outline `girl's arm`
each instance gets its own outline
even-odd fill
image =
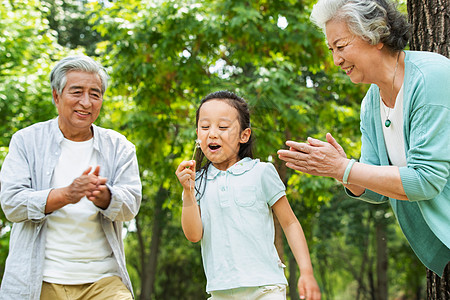
[[[298,287],[300,298],[304,299],[319,300],[321,297],[320,290],[314,276],[308,248],[305,236],[301,226],[298,220],[292,210],[286,197],[287,196],[282,196],[272,207],[272,208],[282,227],[292,252],[300,269],[300,277],[298,283]]]
[[[201,240],[203,234],[203,230],[200,212],[200,208],[195,197],[195,161],[183,161],[179,166],[176,172],[178,179],[183,187],[183,202],[181,222],[184,234],[189,241],[193,242],[197,242]]]

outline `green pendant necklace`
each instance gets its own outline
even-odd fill
[[[391,123],[391,120],[390,122],[388,115],[385,121],[385,127],[390,127]]]

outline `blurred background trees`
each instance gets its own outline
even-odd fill
[[[0,9],[0,163],[7,152],[10,136],[19,129],[55,116],[48,77],[54,62],[67,55],[78,53],[87,53],[106,66],[111,77],[98,125],[111,128],[123,133],[136,145],[143,186],[143,200],[140,212],[132,222],[126,224],[125,241],[128,267],[137,298],[142,300],[159,299],[207,299],[199,244],[192,244],[185,239],[180,226],[181,204],[181,188],[174,173],[181,160],[191,159],[195,138],[195,111],[202,97],[218,89],[228,89],[244,97],[252,107],[252,127],[256,140],[256,158],[274,163],[287,187],[288,198],[304,229],[309,245],[316,277],[321,287],[324,299],[423,299],[426,285],[425,268],[416,258],[399,229],[389,205],[372,205],[347,198],[337,181],[297,173],[285,168],[275,155],[287,139],[302,141],[311,136],[324,140],[326,132],[331,132],[343,146],[349,156],[359,158],[359,106],[367,86],[354,84],[333,64],[322,33],[308,21],[313,1],[281,0],[245,1],[241,0],[113,1],[58,0],[30,1],[3,1]],[[282,234],[277,231],[276,244],[286,266],[286,274],[290,283],[288,299],[297,299],[296,282],[299,274],[293,257]],[[0,228],[0,274],[7,254],[10,224],[1,213]]]

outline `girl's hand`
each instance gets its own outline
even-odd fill
[[[181,162],[176,171],[176,175],[184,190],[190,190],[194,188],[195,186],[195,160],[191,160],[189,161],[185,161]]]
[[[321,298],[321,293],[318,285],[313,275],[304,275],[299,277],[298,284],[298,288],[300,299],[311,300],[320,300]]]

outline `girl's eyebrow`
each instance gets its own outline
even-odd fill
[[[228,118],[224,117],[220,117],[219,120],[224,121],[232,122],[232,120]],[[211,119],[208,117],[202,117],[204,118],[200,118],[199,121],[208,121]]]

